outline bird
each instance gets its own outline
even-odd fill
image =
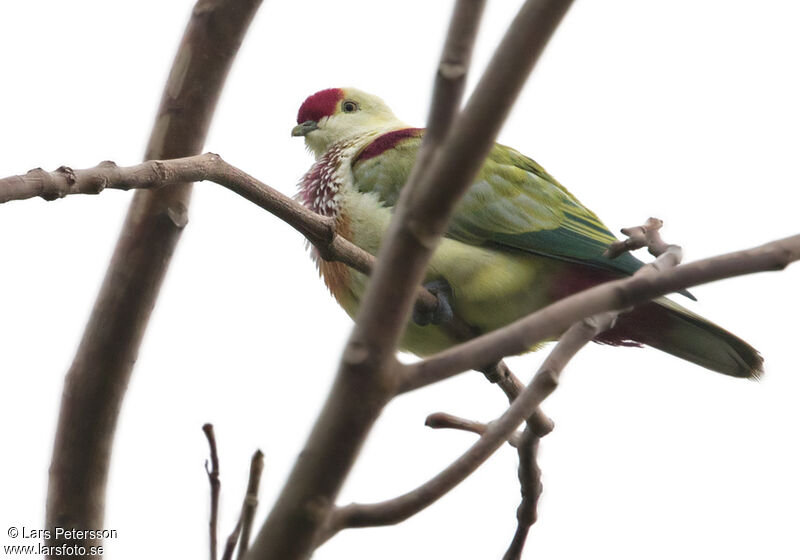
[[[439,305],[433,314],[416,314],[407,325],[399,348],[424,358],[464,341],[465,336],[445,327],[452,317],[468,325],[474,335],[490,332],[583,289],[634,274],[644,263],[627,252],[613,259],[603,253],[617,239],[602,221],[534,160],[509,147],[496,143],[464,196],[456,206],[446,230],[427,266],[424,285],[436,295]],[[354,88],[328,88],[308,96],[300,106],[291,136],[302,137],[316,160],[298,183],[297,201],[318,214],[332,218],[337,234],[375,256],[420,148],[426,130],[405,125],[379,97]],[[620,315],[614,327],[597,336],[595,342],[617,346],[650,346],[716,372],[740,378],[758,378],[764,369],[760,353],[740,338],[664,296]],[[339,262],[325,261],[312,246],[312,256],[328,290],[348,315],[355,317],[369,278]]]

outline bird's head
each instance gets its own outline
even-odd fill
[[[292,130],[292,136],[303,136],[307,145],[314,153],[316,157],[320,156],[336,143],[370,133],[378,133],[407,126],[398,120],[385,103],[379,98],[354,88],[334,88],[320,91],[308,97],[300,107],[297,117],[297,125]]]

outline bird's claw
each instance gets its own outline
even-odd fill
[[[415,306],[412,317],[414,322],[418,325],[423,326],[430,324],[436,325],[444,323],[452,319],[454,315],[449,299],[451,292],[449,284],[444,280],[435,280],[424,284],[424,287],[437,298],[437,305],[434,309],[421,311]]]

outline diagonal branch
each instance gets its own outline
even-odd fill
[[[73,363],[66,377],[51,463],[47,502],[46,526],[85,529],[103,526],[106,484],[116,422],[142,337],[173,251],[186,223],[191,184],[177,184],[158,192],[140,192],[134,197],[102,286]],[[146,153],[145,159],[177,157],[198,153],[202,148],[215,106],[228,71],[260,0],[199,0],[193,10],[170,73]],[[74,540],[52,539],[46,545],[99,546],[99,541],[91,539]]]
[[[484,434],[490,425],[455,416],[447,413],[437,412],[429,415],[425,421],[425,425],[433,429],[452,429],[470,432],[480,435]],[[509,445],[516,448],[522,443],[523,433],[518,432],[511,435],[508,440]]]
[[[630,278],[608,282],[560,300],[507,326],[447,350],[403,369],[405,376],[400,386],[400,392],[417,389],[471,369],[488,360],[521,353],[540,341],[556,337],[573,323],[586,316],[616,309],[622,309],[691,287],[727,278],[760,272],[781,270],[800,258],[800,235],[795,235],[756,247],[690,263],[663,272],[643,274]]]
[[[74,169],[63,165],[51,173],[38,168],[23,174],[0,179],[0,204],[12,201],[40,197],[46,200],[54,200],[76,194],[98,194],[107,189],[118,190],[140,189],[157,190],[173,184],[210,181],[225,187],[276,216],[306,237],[326,260],[341,262],[367,275],[371,273],[375,260],[374,256],[335,233],[333,219],[317,214],[282,193],[226,162],[214,153],[167,160],[154,160],[122,168],[110,161],[105,161],[90,169]],[[420,285],[417,291],[416,307],[423,313],[436,307],[438,302],[436,297]],[[469,325],[454,318],[446,326],[458,339],[470,339],[474,333]]]

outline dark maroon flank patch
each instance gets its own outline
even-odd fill
[[[424,129],[418,128],[407,128],[388,132],[378,137],[374,140],[357,156],[356,161],[366,160],[377,156],[397,145],[397,143],[404,139],[421,136]]]
[[[344,96],[344,92],[338,88],[332,88],[320,91],[308,97],[303,103],[298,111],[297,120],[298,124],[308,121],[318,122],[321,118],[333,115],[336,109],[337,104]]]

